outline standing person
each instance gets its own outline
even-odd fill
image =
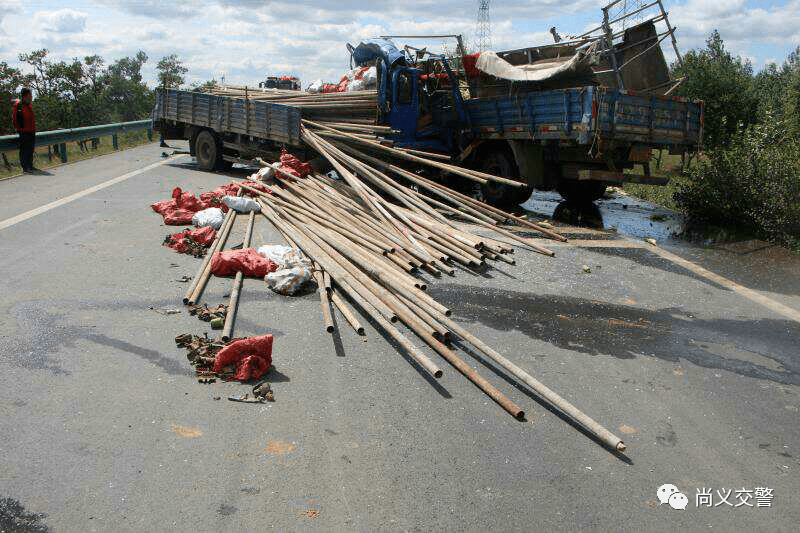
[[[24,172],[29,173],[38,171],[33,165],[33,158],[35,143],[35,135],[36,129],[34,112],[32,106],[32,94],[30,88],[23,88],[20,93],[20,99],[14,101],[12,111],[12,118],[15,129],[19,135],[19,160]]]

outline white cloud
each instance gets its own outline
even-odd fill
[[[0,33],[4,27],[8,31],[0,41],[0,59],[15,63],[17,53],[47,46],[55,60],[100,53],[109,62],[143,49],[151,57],[144,69],[145,78],[154,81],[154,65],[161,57],[175,52],[189,68],[188,81],[201,81],[225,74],[227,82],[255,84],[269,74],[297,74],[306,82],[319,77],[335,82],[349,66],[345,43],[385,34],[462,33],[468,46],[473,40],[478,3],[470,0],[387,0],[367,2],[360,0],[274,0],[199,0],[191,2],[165,2],[161,0],[87,0],[36,1],[34,9],[15,1],[16,13],[2,10],[8,0],[0,0]],[[764,63],[764,57],[781,57],[800,42],[800,0],[780,0],[755,9],[743,0],[666,0],[672,23],[678,27],[678,41],[682,50],[702,45],[710,32],[718,27],[730,49]],[[548,30],[554,24],[563,36],[597,24],[601,17],[600,7],[608,0],[495,0],[491,3],[492,41],[496,50],[552,43]],[[444,40],[436,40],[414,43],[439,51]],[[665,52],[672,54],[666,40]]]
[[[679,28],[679,37],[693,46],[700,45],[713,30],[718,29],[724,40],[729,41],[737,48],[748,48],[757,43],[787,44],[791,43],[800,44],[800,0],[790,0],[782,5],[771,4],[766,8],[747,8],[744,0],[723,1],[705,0],[690,0],[684,3],[675,5],[672,10],[671,22]]]
[[[43,32],[51,32],[68,34],[81,32],[85,29],[88,16],[87,13],[67,8],[54,11],[38,11],[33,15],[34,24],[38,26]]]

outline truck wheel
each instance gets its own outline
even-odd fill
[[[208,171],[215,170],[222,159],[221,154],[221,148],[218,143],[216,136],[211,132],[207,130],[203,130],[197,136],[195,143],[195,156],[201,169]]]
[[[505,206],[518,205],[528,200],[533,192],[533,186],[515,187],[490,181],[480,186],[485,202],[498,207]],[[513,157],[508,151],[498,150],[487,154],[483,159],[481,168],[483,172],[514,180],[519,180],[519,172]]]
[[[556,186],[556,190],[566,201],[574,203],[590,203],[602,198],[606,190],[606,184],[602,182],[593,180],[560,179]]]

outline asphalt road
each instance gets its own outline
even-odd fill
[[[169,229],[148,206],[178,186],[199,194],[231,179],[198,170],[188,155],[164,160],[155,144],[57,168],[44,176],[25,176],[0,182],[0,412],[0,531],[15,520],[33,531],[226,531],[279,529],[362,530],[748,530],[795,531],[800,520],[800,354],[800,301],[796,274],[800,259],[785,255],[781,267],[752,273],[761,251],[745,254],[666,245],[654,249],[618,235],[564,228],[578,243],[554,246],[555,259],[518,249],[516,265],[432,281],[430,291],[472,331],[622,437],[628,445],[626,455],[613,454],[536,401],[535,397],[502,373],[466,354],[465,359],[527,411],[526,421],[514,420],[442,359],[443,378],[433,384],[371,326],[363,343],[338,316],[340,335],[325,334],[315,294],[292,299],[272,294],[260,280],[245,281],[235,333],[239,336],[272,333],[275,339],[271,377],[277,402],[263,406],[232,403],[224,398],[250,390],[239,383],[198,384],[174,336],[212,330],[185,312],[163,315],[159,310],[178,308],[185,285],[177,279],[195,272],[198,260],[160,246]],[[689,499],[685,511],[658,504],[656,489],[670,482]],[[282,242],[272,227],[260,217],[254,235],[255,244]],[[203,300],[222,304],[232,282],[216,278]],[[772,488],[771,507],[760,507],[743,491]],[[696,506],[699,489],[712,490],[712,507]],[[244,222],[235,228],[230,243],[242,240]],[[724,270],[722,280],[707,273]]]

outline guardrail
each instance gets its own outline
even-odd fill
[[[36,146],[47,146],[52,145],[58,147],[58,154],[62,162],[67,162],[67,156],[66,143],[94,139],[104,136],[112,136],[112,145],[114,149],[118,149],[118,133],[147,129],[148,139],[153,140],[153,124],[151,119],[135,121],[99,125],[86,127],[36,132]],[[0,152],[12,151],[18,149],[18,135],[12,135],[0,136]]]

